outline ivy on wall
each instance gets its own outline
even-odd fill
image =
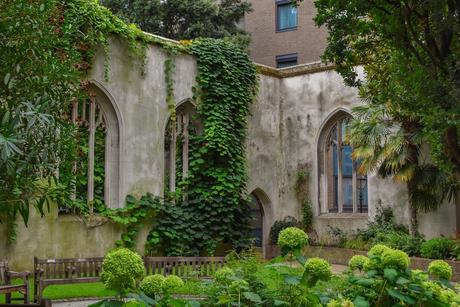
[[[152,43],[161,45],[167,53],[165,64],[166,101],[171,113],[171,118],[175,121],[175,110],[173,73],[175,56],[182,51],[196,56],[198,64],[197,84],[194,88],[194,98],[197,105],[197,112],[204,126],[204,133],[190,135],[189,174],[178,184],[182,189],[171,204],[147,194],[138,200],[128,196],[126,207],[121,209],[100,211],[116,222],[125,225],[127,230],[118,244],[133,247],[142,223],[154,222],[148,238],[147,247],[150,252],[181,255],[206,253],[213,254],[219,242],[227,242],[238,248],[246,246],[249,242],[249,226],[250,212],[246,190],[247,179],[245,145],[249,107],[257,92],[257,75],[255,67],[247,54],[231,43],[221,40],[203,39],[175,44],[144,33],[133,25],[127,25],[93,0],[44,0],[35,3],[20,1],[43,13],[43,23],[49,23],[53,30],[47,33],[45,48],[51,57],[40,64],[52,66],[56,57],[67,70],[66,80],[70,85],[64,89],[74,88],[56,108],[63,110],[70,109],[71,101],[83,101],[88,98],[84,79],[91,66],[97,48],[102,47],[106,55],[105,78],[109,80],[110,70],[108,58],[109,54],[109,35],[115,34],[127,41],[131,55],[141,60],[141,74],[145,69],[147,44]],[[72,158],[61,162],[60,169],[67,169],[62,163],[72,163]],[[65,183],[58,182],[57,186],[66,191]],[[68,148],[76,148],[76,144],[69,144]],[[73,128],[75,134],[78,127]],[[56,197],[63,200],[61,195]]]

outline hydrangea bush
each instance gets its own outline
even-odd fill
[[[442,260],[435,260],[430,263],[428,268],[428,272],[433,276],[436,278],[450,280],[452,277],[452,269],[450,265],[446,262]]]
[[[118,249],[109,252],[105,257],[102,266],[102,271],[101,278],[106,288],[114,290],[121,294],[125,294],[131,289],[135,288],[138,282],[145,274],[145,268],[141,256],[131,250],[124,248]]]
[[[183,286],[184,284],[183,280],[179,277],[175,275],[168,275],[164,280],[162,287],[164,292],[167,293],[172,293]]]
[[[278,246],[280,247],[283,254],[286,254],[290,252],[294,252],[299,251],[308,244],[308,236],[302,229],[295,227],[289,227],[282,230],[279,235],[278,240]]]
[[[351,270],[357,270],[362,271],[369,260],[369,258],[365,256],[361,255],[354,255],[349,261],[348,265]]]
[[[156,275],[151,275],[147,276],[141,281],[140,286],[140,290],[145,293],[148,297],[154,298],[159,295],[163,294],[163,286],[165,279],[164,275],[158,274],[154,274]]]
[[[321,280],[326,281],[330,279],[332,275],[331,266],[326,260],[319,258],[314,257],[307,260],[304,266],[305,269],[304,274],[308,279],[308,284],[311,286],[315,285],[317,281]]]

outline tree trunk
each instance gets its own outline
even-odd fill
[[[410,205],[410,233],[414,238],[418,233],[418,217],[417,215],[418,211],[416,207],[411,204]]]

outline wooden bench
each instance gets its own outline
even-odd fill
[[[38,302],[42,297],[43,292],[46,287],[50,285],[54,285],[80,283],[100,282],[100,275],[102,267],[103,257],[83,258],[46,259],[39,259],[35,256],[34,261],[34,302]]]
[[[214,272],[225,265],[225,257],[144,257],[144,263],[147,275],[160,274],[167,275],[171,274],[186,278],[192,277],[203,278],[208,278],[212,276]]]
[[[29,278],[30,272],[18,272],[10,271],[8,265],[8,261],[0,261],[0,294],[5,294],[5,303],[10,305],[12,300],[23,300],[25,305],[29,303]],[[14,298],[10,295],[14,292],[18,292],[22,293],[24,297],[23,299]],[[23,283],[21,284],[14,284],[16,285],[11,284],[12,280],[18,278],[22,279]]]
[[[103,257],[85,258],[47,259],[39,259],[35,256],[34,261],[34,301],[36,302],[41,299],[45,288],[50,285],[56,285],[78,283],[100,282],[101,276]],[[202,278],[209,278],[218,269],[224,266],[225,262],[225,257],[143,257],[147,275],[160,274],[166,275],[173,274],[185,278],[193,277]]]

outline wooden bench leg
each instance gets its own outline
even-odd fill
[[[5,303],[7,304],[11,304],[11,293],[6,293],[5,296]]]
[[[27,279],[26,288],[25,286],[24,300],[24,304],[26,304],[26,305],[30,303],[29,294],[30,296],[29,290],[29,286],[28,282],[29,282]]]

